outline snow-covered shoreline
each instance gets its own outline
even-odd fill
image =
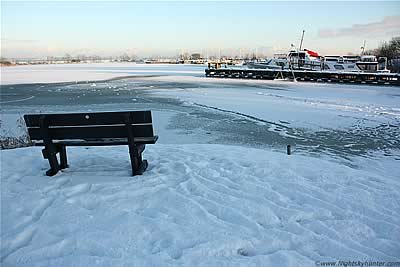
[[[398,261],[400,226],[399,182],[395,173],[384,175],[373,168],[355,169],[324,160],[242,147],[215,145],[148,145],[145,155],[151,166],[143,176],[130,177],[127,147],[69,148],[70,168],[52,178],[43,175],[48,163],[42,159],[39,147],[1,151],[2,175],[1,195],[2,199],[2,262],[7,265],[30,266],[82,266],[95,264],[99,266],[122,265],[147,266],[151,265],[250,266],[314,266],[314,261],[327,261],[341,259]],[[368,159],[359,159],[366,161],[362,166],[368,166]]]

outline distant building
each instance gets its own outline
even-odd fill
[[[191,60],[197,60],[201,59],[201,54],[199,53],[193,53],[190,57]]]

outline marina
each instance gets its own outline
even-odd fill
[[[234,66],[218,61],[208,63],[208,67],[205,71],[206,77],[250,79],[281,80],[321,82],[347,83],[364,84],[393,85],[400,85],[400,73],[392,73],[387,67],[389,58],[366,54],[364,53],[365,41],[360,55],[348,55],[322,56],[318,52],[307,49],[302,49],[302,45],[305,31],[303,30],[300,46],[298,50],[293,44],[291,50],[286,54],[275,54],[273,58],[257,59],[256,57],[239,65]]]

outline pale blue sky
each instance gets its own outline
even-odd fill
[[[187,2],[107,2],[103,1],[81,2],[42,2],[2,1],[1,8],[2,55],[10,57],[37,57],[49,55],[58,55],[83,53],[87,54],[116,55],[126,52],[130,54],[136,53],[140,56],[155,55],[174,55],[183,49],[190,52],[199,51],[212,54],[222,48],[222,53],[232,53],[241,49],[243,53],[256,50],[268,54],[287,51],[291,43],[298,44],[303,28],[306,32],[304,46],[326,54],[358,52],[363,40],[367,40],[367,47],[374,48],[381,42],[400,35],[400,1],[360,2],[336,2],[331,1],[317,2]]]

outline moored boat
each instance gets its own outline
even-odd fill
[[[386,69],[387,62],[386,58],[378,58],[372,55],[355,56],[351,55],[339,56],[321,56],[317,52],[307,49],[300,51],[291,50],[288,54],[277,54],[272,58],[268,59],[256,60],[247,62],[247,67],[253,69],[290,69],[297,70],[320,71],[352,72],[382,72],[386,73],[391,71]]]

